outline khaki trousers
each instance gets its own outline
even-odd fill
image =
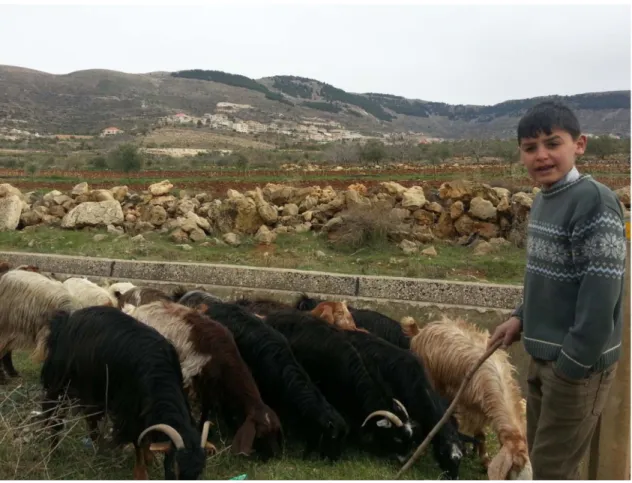
[[[528,369],[527,420],[527,438],[534,479],[542,480],[579,479],[579,466],[588,449],[599,418],[604,407],[612,384],[618,363],[614,364],[602,372],[596,373],[580,381],[573,381],[553,370],[552,362],[537,360],[532,358]]]

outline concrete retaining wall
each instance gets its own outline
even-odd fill
[[[490,330],[507,318],[510,312],[521,300],[522,286],[458,282],[427,279],[336,274],[331,273],[229,265],[175,262],[137,261],[0,251],[0,261],[5,260],[12,265],[29,264],[38,266],[43,272],[65,276],[84,276],[97,283],[108,281],[128,281],[135,284],[171,290],[179,285],[190,289],[199,287],[226,300],[235,300],[243,296],[269,298],[292,304],[303,292],[313,296],[322,296],[336,300],[346,300],[356,307],[376,310],[397,320],[406,315],[413,316],[420,326],[443,315],[462,317]],[[518,370],[520,382],[524,392],[528,358],[521,344],[514,344],[509,353]]]

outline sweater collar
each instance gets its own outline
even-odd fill
[[[564,177],[559,180],[549,187],[541,189],[543,195],[546,196],[552,195],[559,192],[564,190],[582,179],[590,177],[590,175],[584,175],[580,174],[575,165]]]

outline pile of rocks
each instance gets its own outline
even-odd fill
[[[80,229],[84,227],[106,227],[112,233],[136,235],[150,231],[166,232],[176,243],[201,242],[210,236],[222,238],[225,243],[238,245],[242,236],[253,236],[258,243],[271,244],[279,233],[330,230],[345,223],[345,218],[355,210],[380,206],[385,216],[396,221],[389,237],[413,251],[416,246],[437,240],[456,240],[464,244],[473,238],[495,244],[507,241],[520,247],[524,244],[529,213],[537,188],[529,193],[522,192],[512,193],[506,189],[466,180],[444,182],[438,190],[419,186],[406,188],[395,182],[383,182],[370,190],[362,184],[352,184],[345,190],[336,191],[330,186],[295,187],[271,183],[243,193],[229,188],[224,198],[216,198],[206,193],[191,194],[184,191],[175,192],[173,184],[166,180],[149,186],[147,190],[139,193],[130,192],[126,186],[91,190],[87,183],[81,183],[67,193],[52,191],[43,195],[34,192],[24,193],[9,184],[0,184],[0,230],[14,230],[42,224],[57,226],[64,229]],[[620,200],[629,207],[629,189],[619,192]]]

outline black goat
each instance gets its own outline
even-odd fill
[[[348,309],[353,317],[355,324],[358,328],[362,328],[383,339],[401,348],[406,349],[410,349],[410,339],[404,332],[400,323],[393,319],[377,311],[366,309],[358,309],[348,305]],[[304,311],[310,311],[316,307],[322,300],[308,297],[306,294],[302,294],[295,306],[296,309]]]
[[[72,399],[78,399],[83,412],[87,414],[91,437],[96,443],[99,432],[98,423],[107,413],[113,422],[113,443],[118,444],[133,443],[136,449],[136,464],[134,472],[135,479],[146,479],[145,455],[151,450],[165,451],[164,465],[165,479],[198,479],[205,466],[205,443],[209,425],[205,425],[202,435],[196,427],[183,386],[183,378],[176,349],[157,331],[115,308],[106,306],[92,306],[72,312],[57,311],[50,321],[50,332],[45,345],[46,356],[41,371],[41,382],[45,392],[45,399],[42,406],[44,415],[48,414],[47,427],[53,423],[52,413],[58,406],[58,398],[65,393]],[[57,446],[59,428],[64,424],[57,419],[53,431],[52,446]],[[165,434],[172,442],[166,441]],[[149,448],[152,441],[156,444]]]
[[[354,438],[367,448],[381,455],[396,455],[401,459],[410,450],[413,433],[406,409],[393,395],[373,361],[365,359],[344,336],[345,331],[329,324],[316,316],[294,309],[289,309],[270,313],[265,317],[265,322],[286,337],[296,357],[327,398],[340,412],[349,421]]]
[[[232,333],[241,355],[250,369],[261,393],[263,400],[275,410],[282,420],[287,419],[291,423],[283,426],[294,427],[306,443],[304,457],[317,450],[322,458],[339,459],[348,431],[347,425],[342,417],[325,398],[296,359],[286,339],[280,334],[245,309],[233,303],[218,302],[215,297],[209,295],[202,291],[191,291],[182,296],[177,303],[191,307],[206,306],[205,314],[229,329]]]
[[[434,390],[428,378],[422,361],[410,351],[396,346],[370,333],[355,331],[342,331],[343,337],[355,347],[365,360],[373,360],[384,378],[392,389],[395,397],[403,403],[415,424],[415,441],[421,442],[441,418],[446,410],[445,402]],[[458,479],[460,462],[464,452],[464,446],[459,435],[455,418],[451,418],[440,430],[432,441],[435,458],[440,468],[452,479]]]

